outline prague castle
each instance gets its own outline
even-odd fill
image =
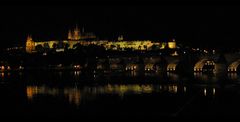
[[[84,31],[84,27],[80,32],[80,29],[76,26],[73,30],[69,30],[68,32],[67,39],[63,40],[54,40],[44,41],[40,41],[33,39],[30,35],[27,37],[26,44],[26,52],[31,53],[36,52],[36,46],[40,46],[44,48],[48,48],[52,49],[54,48],[59,51],[64,51],[64,45],[68,45],[68,47],[66,48],[73,49],[74,49],[74,45],[79,44],[86,46],[92,44],[102,46],[104,46],[106,50],[116,50],[123,51],[129,48],[133,50],[150,50],[154,48],[152,47],[159,49],[163,49],[167,48],[174,49],[176,48],[176,43],[174,39],[168,42],[164,42],[147,40],[124,40],[123,36],[119,36],[117,40],[103,40],[97,39],[96,35],[92,33],[86,32]]]

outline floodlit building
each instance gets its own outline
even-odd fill
[[[76,47],[73,45],[79,44],[85,46],[92,44],[102,46],[104,46],[106,50],[116,50],[123,51],[128,49],[135,50],[146,50],[163,49],[167,48],[171,49],[175,49],[177,47],[174,38],[173,40],[168,42],[164,42],[148,40],[124,40],[123,35],[119,36],[117,40],[101,40],[97,39],[96,35],[92,33],[86,32],[84,31],[84,27],[80,32],[80,29],[76,26],[73,30],[69,30],[68,33],[67,39],[63,40],[54,40],[44,41],[34,40],[29,34],[26,41],[26,52],[31,53],[36,52],[39,47],[39,46],[45,48],[53,49],[53,47],[57,51],[64,51],[66,44],[68,49],[73,49]]]

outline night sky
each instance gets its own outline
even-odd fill
[[[86,31],[93,32],[102,39],[110,39],[116,37],[121,34],[127,39],[148,39],[166,41],[175,37],[178,42],[188,46],[201,47],[237,47],[237,41],[239,41],[240,29],[240,22],[239,18],[240,14],[240,6],[219,6],[197,5],[190,5],[186,6],[180,5],[115,5],[112,6],[108,5],[58,5],[32,5],[34,6],[24,5],[4,6],[3,4],[0,8],[0,17],[1,47],[9,47],[24,44],[27,34],[32,34],[34,39],[43,40],[66,39],[67,35],[68,29],[75,26],[77,23],[80,27],[84,27]]]

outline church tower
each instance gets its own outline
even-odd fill
[[[26,41],[26,52],[28,53],[32,53],[33,49],[34,51],[35,45],[34,41],[33,41],[31,36],[29,34]]]
[[[80,32],[77,25],[76,26],[76,27],[73,32],[73,39],[75,40],[79,40],[80,38]]]
[[[68,39],[71,40],[72,40],[72,34],[71,30],[69,30],[68,35]]]

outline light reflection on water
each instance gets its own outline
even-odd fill
[[[202,91],[203,95],[204,96],[215,96],[216,94],[216,88],[203,88],[203,93]]]
[[[4,79],[5,74],[3,71],[1,74],[2,79],[3,77]]]
[[[0,73],[2,79],[0,79],[1,87],[7,89],[11,90],[17,87],[18,88],[15,92],[11,91],[10,93],[16,93],[15,95],[21,94],[19,98],[24,99],[24,107],[27,106],[30,111],[37,111],[43,107],[43,110],[52,110],[56,109],[56,111],[63,109],[69,110],[76,109],[77,112],[81,113],[83,109],[87,111],[101,111],[100,113],[104,113],[100,108],[112,109],[114,105],[119,106],[127,111],[134,109],[130,108],[137,103],[136,106],[141,105],[144,109],[148,110],[152,107],[157,109],[157,113],[160,109],[164,112],[168,110],[172,112],[184,106],[194,106],[189,113],[193,111],[200,111],[194,107],[207,105],[213,103],[219,103],[218,99],[226,94],[230,96],[239,88],[235,83],[233,86],[229,85],[225,86],[225,81],[217,80],[217,82],[210,82],[215,80],[212,75],[200,74],[195,74],[197,79],[186,78],[173,73],[168,73],[167,76],[160,77],[132,78],[124,77],[121,79],[109,77],[99,77],[103,79],[98,80],[98,74],[94,74],[97,80],[85,80],[80,71],[74,71],[72,72],[55,72],[51,75],[47,76],[42,74],[30,77],[24,72],[22,73],[22,77],[13,77],[17,74],[11,73],[9,78],[7,72]],[[56,103],[56,108],[52,107],[52,102]],[[134,72],[129,72],[130,75],[135,75]],[[184,112],[188,113],[188,108],[186,108]],[[172,106],[171,111],[167,106]],[[22,84],[19,86],[14,87],[17,84]],[[6,79],[16,79],[14,80],[4,80]],[[138,112],[138,109],[132,113]],[[193,98],[193,102],[189,102]],[[203,81],[209,81],[207,82],[201,82]],[[25,97],[22,97],[23,93]]]
[[[199,80],[205,82],[209,82],[210,81],[214,82],[218,81],[218,79],[219,77],[214,74],[209,73],[211,74],[199,72],[194,72],[194,77]]]
[[[167,76],[172,80],[175,81],[179,80],[179,76],[175,73],[167,72]]]
[[[133,94],[137,95],[138,94],[143,94],[160,93],[165,92],[173,94],[181,93],[186,92],[187,87],[185,85],[184,87],[173,84],[167,85],[163,85],[143,84],[136,84],[126,85],[120,84],[122,85],[118,85],[106,84],[108,85],[98,86],[86,86],[81,88],[75,87],[55,88],[49,87],[44,85],[40,86],[27,86],[26,89],[26,93],[28,100],[33,101],[35,96],[40,95],[60,96],[64,96],[68,100],[70,104],[73,103],[78,106],[79,104],[80,106],[81,101],[87,101],[92,98],[94,98],[99,95],[108,95],[106,94],[117,95],[123,97],[126,95]]]
[[[68,99],[69,104],[74,104],[78,107],[83,101],[86,102],[90,100],[93,100],[97,98],[97,96],[104,95],[117,95],[120,97],[125,97],[123,96],[134,94],[132,95],[149,94],[155,93],[159,94],[163,93],[176,94],[186,94],[187,92],[187,86],[183,86],[174,84],[159,85],[147,84],[133,84],[129,85],[121,84],[122,85],[106,84],[108,85],[98,86],[87,86],[79,88],[80,87],[73,87],[57,88],[49,87],[44,85],[40,86],[27,86],[26,89],[26,94],[29,101],[33,101],[35,96],[36,97],[39,95],[46,95],[55,96],[59,97],[64,96],[64,99]],[[202,90],[204,91],[200,93],[204,96],[215,96],[216,92],[216,87],[210,88],[205,87],[198,90]]]
[[[227,74],[229,79],[236,80],[237,80],[238,76],[237,73],[229,73]]]

